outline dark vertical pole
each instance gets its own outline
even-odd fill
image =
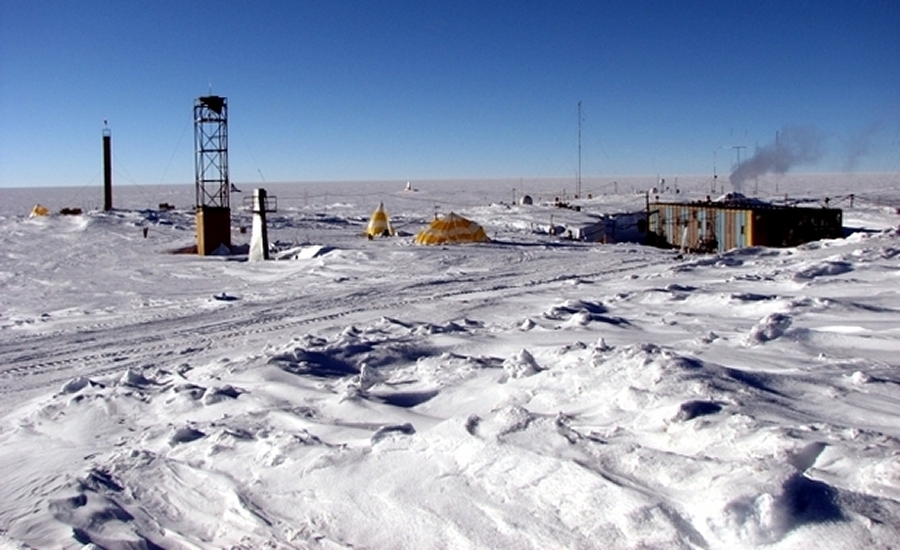
[[[111,148],[111,132],[106,126],[103,130],[103,146],[104,168],[104,211],[108,211],[112,210],[112,171]]]

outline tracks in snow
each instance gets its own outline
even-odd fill
[[[216,309],[197,311],[173,310],[169,316],[157,314],[134,323],[105,323],[91,327],[25,337],[12,331],[0,331],[0,395],[5,409],[33,394],[56,387],[76,376],[96,377],[127,369],[186,361],[203,353],[227,350],[237,340],[288,332],[292,329],[323,323],[354,314],[402,309],[406,306],[483,293],[511,294],[574,279],[592,278],[650,267],[657,262],[642,255],[617,262],[615,266],[580,273],[577,265],[562,265],[558,262],[510,263],[494,271],[460,276],[414,277],[411,281],[400,280],[393,283],[359,287],[348,292],[339,286],[325,294],[259,302],[239,302]]]

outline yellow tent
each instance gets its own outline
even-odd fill
[[[378,207],[372,215],[366,230],[366,235],[370,238],[378,236],[393,236],[395,233],[382,203],[380,203]]]
[[[40,204],[36,204],[33,208],[31,212],[29,217],[46,216],[50,213],[47,208]]]
[[[429,227],[419,232],[414,239],[416,244],[438,244],[453,243],[486,242],[490,240],[487,236],[482,226],[452,212],[442,218],[434,220]]]

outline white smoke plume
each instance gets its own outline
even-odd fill
[[[742,162],[733,170],[730,176],[730,181],[735,191],[740,192],[744,181],[768,173],[783,174],[796,165],[813,163],[823,156],[825,137],[817,128],[810,126],[786,126],[779,132],[777,141],[759,149],[753,156]]]

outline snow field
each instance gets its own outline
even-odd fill
[[[33,220],[9,215],[0,220],[11,239],[0,275],[4,289],[0,322],[0,388],[5,402],[0,430],[0,542],[14,547],[195,548],[250,547],[289,548],[891,548],[900,541],[900,379],[897,360],[900,301],[896,289],[900,238],[886,211],[862,206],[853,218],[873,222],[866,231],[791,249],[746,249],[713,256],[688,256],[631,245],[591,246],[533,234],[521,208],[471,206],[469,214],[492,212],[487,232],[499,242],[465,247],[415,248],[409,236],[369,242],[356,236],[372,206],[369,199],[334,202],[329,215],[278,219],[275,236],[309,232],[311,243],[297,242],[283,260],[259,263],[166,254],[191,236],[190,218],[181,212],[122,211]],[[415,220],[416,211],[399,209],[398,218]],[[146,241],[137,229],[151,225]],[[530,213],[536,226],[545,213]]]

